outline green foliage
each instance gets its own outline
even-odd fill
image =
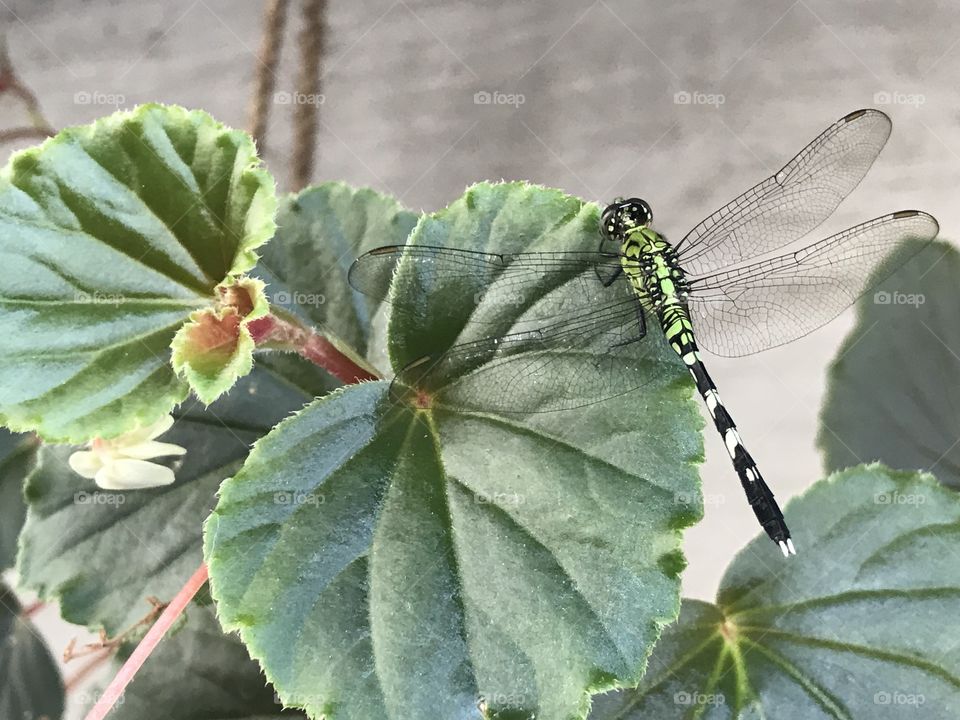
[[[64,689],[56,663],[39,634],[27,620],[21,616],[21,607],[15,596],[5,584],[0,583],[0,680],[0,718],[12,720],[22,718],[46,718],[50,720],[60,720],[64,707]]]
[[[638,680],[660,627],[678,612],[680,530],[700,514],[696,464],[701,460],[700,419],[684,370],[663,346],[637,368],[650,382],[643,391],[569,413],[511,416],[460,412],[453,405],[419,410],[398,399],[383,381],[348,387],[312,404],[259,441],[241,471],[222,486],[218,506],[205,527],[205,551],[220,619],[227,630],[237,630],[285,702],[331,720],[424,717],[568,718],[585,716],[589,691]],[[557,192],[518,184],[476,186],[448,209],[421,220],[410,241],[509,251],[533,242],[594,249],[598,209]],[[411,316],[394,312],[388,335],[394,367],[476,331],[463,307],[450,304],[441,312]],[[443,293],[448,299],[470,288],[449,286]],[[566,357],[568,363],[591,362],[583,355]],[[398,285],[395,293],[417,292],[411,285]],[[504,306],[503,324],[518,309]]]
[[[18,566],[22,584],[36,589],[44,599],[58,599],[64,619],[77,624],[103,627],[112,635],[140,620],[149,611],[148,596],[170,599],[201,562],[201,525],[212,507],[220,482],[240,468],[251,444],[287,414],[331,386],[325,374],[305,361],[289,357],[261,363],[225,397],[207,409],[194,406],[178,412],[176,424],[162,439],[186,447],[186,456],[168,461],[175,468],[177,481],[170,486],[124,492],[107,492],[75,474],[66,463],[72,448],[45,446],[39,454],[39,464],[26,485],[29,510],[21,538]]]
[[[417,215],[403,208],[392,198],[381,195],[370,189],[356,189],[342,183],[330,182],[309,188],[296,195],[287,197],[279,207],[276,238],[265,247],[254,274],[266,282],[269,301],[274,308],[291,313],[306,323],[362,355],[366,353],[372,320],[377,308],[375,302],[352,291],[347,283],[347,271],[356,257],[378,246],[404,243],[417,222]]]
[[[818,440],[828,472],[865,461],[880,460],[894,468],[927,470],[951,487],[960,488],[960,445],[956,441],[960,433],[960,382],[960,324],[957,319],[960,253],[944,241],[926,245],[908,241],[877,273],[877,278],[885,278],[872,293],[859,300],[856,326],[842,345],[830,369],[828,390]]]
[[[236,720],[275,720],[303,718],[300,714],[284,710],[275,700],[275,693],[265,682],[257,664],[250,659],[240,641],[235,636],[223,634],[211,610],[193,607],[188,610],[182,627],[158,647],[125,691],[122,700],[110,715],[110,720],[142,720],[155,717],[175,717],[179,720],[209,720],[213,718]]]
[[[21,435],[15,435],[0,429],[0,571],[12,567],[16,554],[17,540],[25,519],[26,506],[22,496],[22,487],[25,479],[33,466],[38,444],[32,437]]]
[[[893,471],[875,463],[838,473],[818,483],[788,505],[786,515],[795,531],[799,554],[784,564],[770,562],[764,557],[769,540],[762,535],[739,552],[724,576],[715,604],[684,600],[679,622],[666,630],[650,661],[648,673],[638,689],[597,698],[590,720],[670,720],[674,718],[813,720],[867,718],[878,720],[918,717],[942,720],[960,715],[960,661],[955,634],[944,625],[960,614],[960,562],[956,551],[960,535],[960,499],[928,475]]]
[[[38,147],[15,154],[0,175],[0,335],[0,422],[13,430],[34,430],[51,441],[78,442],[96,436],[113,437],[138,424],[149,425],[187,397],[188,385],[175,374],[170,363],[170,342],[192,312],[214,305],[216,286],[254,266],[254,249],[272,236],[276,203],[271,176],[258,167],[253,143],[246,134],[225,128],[203,112],[149,104],[129,112],[120,112],[89,125],[66,129]]]

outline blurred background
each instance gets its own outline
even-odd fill
[[[955,3],[882,2],[846,4],[825,0],[656,2],[635,0],[483,2],[424,0],[265,3],[233,0],[169,0],[158,2],[0,0],[9,57],[20,85],[0,96],[0,128],[20,129],[4,135],[3,154],[37,141],[39,130],[80,123],[150,100],[204,109],[229,126],[259,130],[266,164],[288,191],[310,182],[337,179],[394,195],[414,211],[440,209],[478,180],[529,180],[604,204],[617,195],[639,195],[651,202],[658,229],[677,240],[700,219],[780,167],[830,123],[858,107],[878,107],[893,117],[894,133],[870,175],[821,230],[824,234],[886,212],[916,207],[936,215],[948,240],[960,220],[960,207],[953,198],[960,162],[960,40]],[[778,497],[784,501],[823,475],[815,441],[827,367],[853,321],[851,311],[826,328],[789,346],[741,359],[708,358],[709,367],[748,445]],[[706,462],[702,470],[707,518],[686,535],[685,595],[710,600],[728,560],[757,530],[718,436],[706,432]],[[55,608],[45,608],[36,618],[56,654],[76,632],[58,622]],[[270,7],[288,12],[286,24],[275,23],[276,62],[264,40],[265,14]],[[299,77],[312,56],[319,57],[319,81],[306,93]],[[250,105],[259,81],[265,102],[255,111]],[[303,148],[315,145],[315,162]]]

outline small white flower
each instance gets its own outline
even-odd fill
[[[174,422],[173,416],[167,415],[151,425],[136,429],[112,439],[95,438],[90,445],[90,449],[74,452],[69,459],[69,466],[83,478],[94,479],[99,487],[109,490],[133,490],[168,485],[175,481],[173,469],[147,461],[153,458],[186,454],[186,449],[175,444],[158,442],[154,440],[171,428]]]

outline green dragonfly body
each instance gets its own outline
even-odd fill
[[[634,198],[616,202],[608,207],[604,214],[602,232],[615,239],[622,238],[619,252],[621,266],[643,309],[657,318],[668,343],[686,365],[730,456],[749,502],[764,530],[780,547],[784,555],[795,554],[795,548],[781,511],[752,457],[744,446],[733,420],[720,399],[716,387],[703,362],[695,339],[694,328],[686,303],[689,286],[675,250],[668,241],[649,226],[652,214],[644,201]]]
[[[918,210],[905,210],[886,214],[794,250],[786,247],[819,226],[858,184],[885,144],[892,126],[881,111],[866,109],[849,113],[819,135],[781,169],[708,216],[675,244],[653,228],[651,208],[641,199],[616,200],[599,217],[600,249],[572,247],[509,254],[414,244],[378,248],[357,259],[348,275],[352,286],[368,296],[389,302],[395,311],[423,314],[416,297],[390,292],[396,282],[442,298],[433,311],[451,311],[468,322],[463,331],[471,338],[427,354],[398,371],[395,384],[415,390],[422,401],[481,412],[528,413],[571,410],[640,388],[646,382],[638,372],[652,345],[645,338],[648,318],[655,319],[668,343],[690,372],[730,456],[745,493],[762,527],[786,556],[795,552],[783,515],[741,437],[702,361],[700,348],[725,357],[753,354],[794,340],[824,325],[884,278],[877,268],[904,239],[932,240],[939,230],[935,218]],[[504,313],[495,298],[508,298],[513,312],[507,332],[503,330]],[[472,296],[475,308],[462,312]],[[462,298],[450,293],[462,287]],[[569,358],[590,358],[574,364]]]

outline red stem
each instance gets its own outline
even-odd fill
[[[118,700],[122,697],[126,687],[161,640],[208,578],[208,571],[204,562],[194,573],[169,604],[122,667],[87,715],[85,720],[104,720]]]
[[[269,315],[250,322],[248,328],[256,344],[261,345],[268,343],[294,350],[304,358],[324,369],[339,380],[347,384],[379,379],[377,376],[359,365],[343,353],[326,337],[311,330],[286,321],[274,315]]]
[[[38,600],[21,609],[21,615],[27,618],[31,617],[41,610],[46,606],[46,602]]]

